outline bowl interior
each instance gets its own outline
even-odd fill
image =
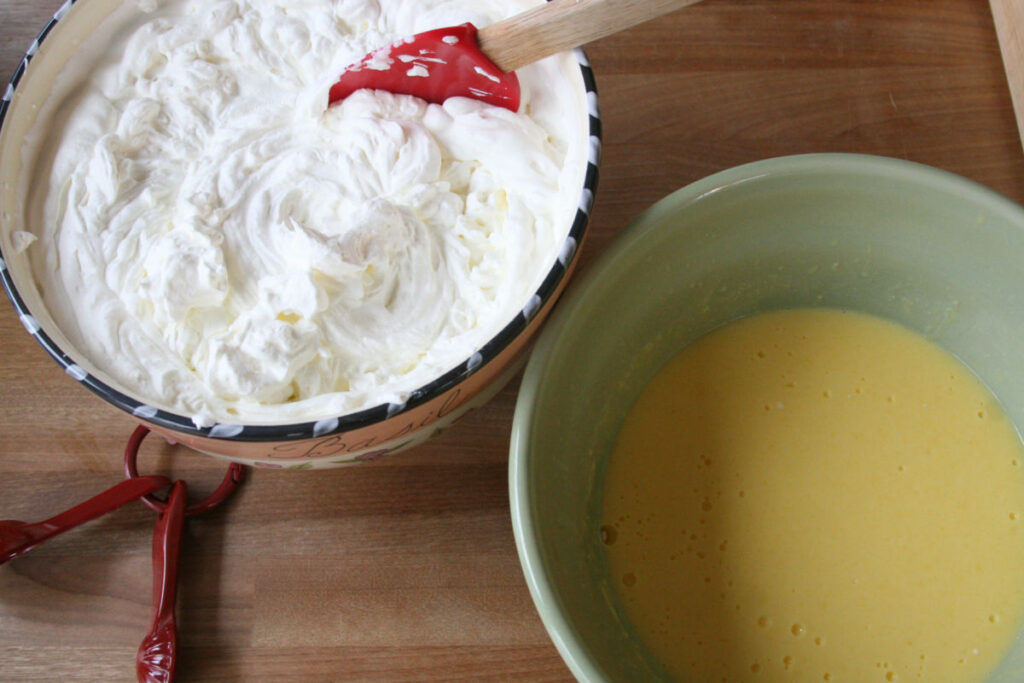
[[[808,155],[759,162],[721,173],[674,193],[642,215],[576,287],[543,334],[528,367],[516,411],[510,475],[514,528],[527,580],[545,625],[573,672],[582,680],[636,680],[666,677],[632,637],[608,581],[598,532],[604,462],[622,416],[656,370],[691,340],[731,320],[769,309],[803,306],[843,307],[892,319],[924,335],[963,360],[994,393],[1019,431],[1024,425],[1024,270],[1024,209],[978,185],[943,172],[891,159],[846,155]],[[1024,641],[1018,636],[1013,651],[991,681],[1024,680]]]
[[[108,47],[123,42],[127,31],[152,17],[142,4],[129,0],[67,0],[31,47],[15,73],[0,103],[0,279],[26,328],[72,377],[109,402],[148,423],[192,436],[241,441],[292,441],[323,436],[320,425],[334,423],[333,433],[370,427],[394,416],[394,403],[381,402],[341,416],[317,413],[295,417],[264,416],[249,420],[244,433],[229,433],[240,425],[196,427],[189,416],[156,396],[145,396],[104,369],[101,357],[88,355],[73,344],[48,309],[33,273],[29,255],[41,248],[18,246],[23,233],[32,233],[46,197],[45,181],[55,142],[52,130],[63,123],[81,90],[81,83],[90,75]],[[566,154],[561,182],[577,191],[561,200],[556,216],[565,229],[551,246],[550,262],[537,272],[537,280],[520,310],[509,310],[507,320],[479,348],[467,350],[465,358],[408,390],[412,398],[401,406],[409,411],[443,396],[491,361],[505,363],[541,322],[574,266],[577,249],[583,238],[596,187],[600,129],[592,73],[581,50],[527,66],[568,86],[531,93],[535,119],[551,130],[565,130]],[[498,373],[503,369],[492,365],[489,372]]]

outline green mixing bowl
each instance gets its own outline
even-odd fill
[[[559,307],[532,354],[517,403],[511,444],[510,487],[514,532],[527,583],[548,632],[573,673],[582,681],[665,680],[665,672],[647,655],[616,604],[599,535],[602,480],[606,458],[622,417],[655,371],[693,339],[732,320],[770,309],[813,306],[853,309],[891,319],[921,333],[963,360],[1000,400],[1019,430],[1024,426],[1024,208],[973,182],[932,168],[888,158],[826,154],[771,159],[724,171],[677,191],[641,215],[587,273]],[[992,681],[1024,681],[1024,638],[1020,637]]]

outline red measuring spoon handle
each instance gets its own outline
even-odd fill
[[[155,475],[139,477],[124,481],[72,508],[42,522],[30,523],[11,520],[0,520],[0,564],[28,552],[46,540],[61,533],[98,517],[136,499],[170,485],[171,481],[167,477]]]
[[[153,553],[153,613],[151,626],[137,653],[136,666],[137,676],[140,683],[168,683],[173,680],[177,659],[177,632],[175,616],[175,609],[181,541],[186,508],[187,487],[184,481],[176,481],[172,489],[165,510],[159,517],[154,530]]]

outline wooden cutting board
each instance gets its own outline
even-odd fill
[[[990,0],[991,8],[1014,107],[1019,131],[1024,145],[1024,3],[1019,0]]]
[[[535,613],[515,553],[508,511],[506,458],[516,392],[514,384],[438,439],[407,453],[350,469],[326,472],[254,472],[228,505],[187,523],[179,607],[182,649],[181,681],[571,681]],[[726,167],[771,156],[816,151],[866,152],[910,159],[967,176],[1019,201],[1024,200],[1024,160],[989,6],[974,0],[786,0],[707,0],[681,13],[600,41],[587,50],[597,75],[604,132],[601,178],[583,262],[585,268],[638,212],[674,189]],[[149,623],[151,512],[136,504],[0,567],[0,681],[132,681],[135,650]],[[133,425],[125,416],[76,386],[24,331],[8,303],[0,303],[0,518],[39,520],[120,480],[120,457]],[[35,35],[64,0],[0,0],[0,74],[11,74]],[[219,461],[153,441],[145,445],[140,463],[144,471],[172,470],[199,493],[210,490],[225,468]]]

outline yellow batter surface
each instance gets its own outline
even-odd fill
[[[602,535],[622,606],[650,651],[681,681],[739,681],[982,681],[1006,655],[1024,614],[1024,454],[1018,434],[992,396],[961,362],[916,334],[881,319],[827,308],[764,313],[720,328],[687,347],[655,375],[625,419],[610,460],[605,486]]]

